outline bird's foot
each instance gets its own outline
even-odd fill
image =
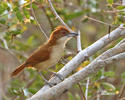
[[[56,76],[62,81],[64,80],[64,77],[62,75],[55,72],[51,72],[53,75],[52,76]],[[50,71],[49,71],[50,72]]]
[[[47,80],[44,80],[45,84],[49,85],[51,87],[55,86],[57,84],[52,83]]]
[[[57,84],[52,83],[47,80],[46,79],[43,75],[42,73],[38,72],[42,79],[44,80],[45,84],[50,85],[48,86],[52,87]]]

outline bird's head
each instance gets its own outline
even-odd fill
[[[50,36],[50,40],[53,41],[65,43],[73,37],[77,36],[78,34],[74,32],[70,32],[66,27],[62,26],[60,26],[56,27],[56,28],[52,33]]]

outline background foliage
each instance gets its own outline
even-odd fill
[[[49,7],[48,1],[44,0],[32,0],[32,7],[36,15],[34,16],[31,10],[31,0],[0,0],[0,42],[1,47],[8,49],[11,54],[15,55],[15,62],[19,64],[14,65],[9,63],[8,62],[9,66],[7,66],[7,61],[6,63],[0,60],[0,69],[1,79],[0,90],[1,92],[0,99],[7,100],[23,100],[31,96],[37,92],[44,84],[43,80],[40,77],[34,69],[25,69],[25,71],[14,79],[9,79],[10,72],[12,72],[14,68],[25,60],[32,51],[36,49],[39,45],[43,44],[46,40],[46,38],[40,30],[34,17],[35,17],[36,17],[41,26],[44,30],[48,37],[53,29],[57,26],[62,24],[56,19]],[[83,49],[93,43],[104,35],[107,34],[118,26],[122,23],[124,23],[124,16],[125,14],[124,10],[125,6],[122,6],[121,0],[54,0],[52,1],[57,12],[61,17],[72,29],[76,31],[81,30],[81,35],[82,47]],[[96,100],[98,97],[101,100],[117,100],[119,96],[121,90],[125,83],[125,70],[124,65],[125,65],[124,61],[121,61],[102,69],[95,75],[89,77],[90,81],[88,91],[88,100]],[[77,53],[76,42],[77,40],[73,39],[67,44],[65,53],[63,54],[66,62],[61,61],[52,68],[50,70],[54,71],[58,71],[67,61],[71,60],[73,56]],[[82,96],[78,85],[76,84],[73,88],[63,95],[61,96],[60,100],[81,100]],[[87,61],[80,65],[80,67],[75,71],[77,71],[84,67],[103,52],[108,49],[111,48],[121,40],[120,39],[113,42],[98,52],[94,55]],[[86,80],[79,82],[85,94],[86,89],[86,85],[87,79]],[[5,56],[8,58],[2,58],[5,60],[11,60],[12,56],[5,55],[6,53],[0,53],[1,57]],[[42,71],[48,80],[51,76],[51,73],[46,72],[48,71]],[[6,76],[8,77],[8,79],[2,78]]]

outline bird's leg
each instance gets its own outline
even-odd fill
[[[51,71],[47,69],[47,71],[51,73],[55,76],[57,76],[62,82],[64,79],[64,77],[62,75],[55,72]]]
[[[44,81],[46,85],[47,84],[51,87],[55,85],[55,84],[52,83],[47,80],[46,79],[41,72],[38,71],[39,74]]]

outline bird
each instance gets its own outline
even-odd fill
[[[13,77],[17,75],[25,69],[23,68],[27,68],[32,67],[34,68],[39,72],[45,69],[49,68],[53,66],[61,59],[62,55],[62,54],[64,51],[66,43],[73,37],[76,37],[78,34],[77,33],[72,31],[72,32],[68,30],[65,26],[59,26],[55,28],[55,29],[51,34],[48,40],[42,45],[38,48],[29,56],[25,62],[20,65],[11,73],[11,77]]]

